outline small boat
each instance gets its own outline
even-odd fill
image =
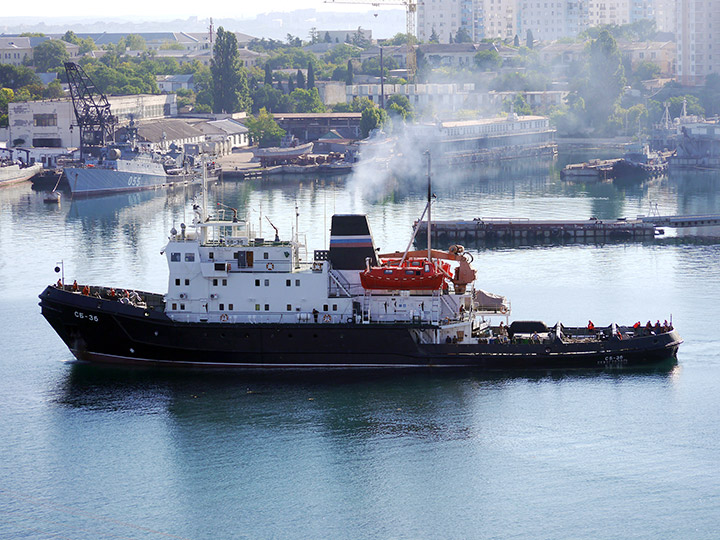
[[[438,261],[419,257],[414,257],[404,260],[390,260],[373,267],[367,266],[366,270],[360,273],[361,285],[368,290],[436,290],[441,289],[446,278],[451,278],[446,269],[441,266]]]
[[[28,161],[28,151],[24,149],[14,149],[0,148],[0,150],[7,152],[9,154],[0,156],[0,187],[14,184],[29,180],[40,173],[43,169],[42,164],[38,163],[27,165]],[[23,151],[26,152],[25,161],[18,160],[14,160],[12,156],[13,152],[18,153]]]
[[[273,162],[277,161],[294,159],[311,152],[314,146],[313,142],[303,144],[299,144],[298,140],[292,136],[285,136],[281,141],[281,147],[270,147],[253,149],[253,155],[261,161]]]

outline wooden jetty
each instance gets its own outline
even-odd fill
[[[720,215],[698,215],[696,216],[639,216],[634,219],[623,218],[611,220],[593,218],[586,220],[532,220],[525,218],[476,218],[472,220],[433,221],[432,236],[437,239],[468,244],[487,242],[504,242],[520,240],[532,242],[555,241],[583,241],[644,240],[651,239],[663,232],[659,227],[676,228],[712,226],[720,226]],[[427,230],[427,221],[416,223],[419,228],[417,238],[423,237]]]

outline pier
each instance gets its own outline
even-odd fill
[[[506,242],[521,240],[534,242],[557,241],[585,241],[596,242],[616,240],[644,240],[651,239],[662,232],[658,227],[679,228],[713,226],[720,226],[720,215],[679,216],[639,216],[633,220],[624,218],[605,220],[593,218],[586,220],[533,220],[525,218],[477,218],[470,220],[433,221],[432,237],[436,239],[471,244],[486,242]],[[427,232],[427,221],[416,224],[419,228],[418,237],[422,237]]]

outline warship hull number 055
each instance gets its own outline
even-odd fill
[[[536,321],[509,321],[509,304],[505,298],[476,289],[471,255],[456,245],[445,251],[431,249],[384,254],[377,254],[365,215],[334,215],[332,220],[329,250],[316,250],[310,258],[295,231],[290,242],[255,237],[248,223],[221,211],[215,216],[208,216],[205,202],[196,206],[193,226],[171,231],[164,253],[169,265],[168,293],[164,294],[63,282],[47,287],[40,295],[41,312],[79,361],[171,366],[262,368],[357,368],[466,367],[498,370],[633,367],[657,364],[673,359],[682,340],[672,326],[650,330],[612,324],[606,328],[567,327],[559,323],[551,327]],[[429,196],[426,210],[430,224]]]

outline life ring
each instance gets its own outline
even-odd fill
[[[332,318],[331,318],[330,314],[325,314],[323,317],[323,322],[331,322]]]
[[[270,262],[266,264],[266,268],[269,272],[270,271],[274,270],[274,264],[271,262]]]
[[[220,319],[221,322],[227,322],[229,318],[227,314],[226,313],[222,313],[224,314],[221,314]]]
[[[500,313],[505,314],[507,314],[508,310],[508,308],[504,305],[500,307]]]

